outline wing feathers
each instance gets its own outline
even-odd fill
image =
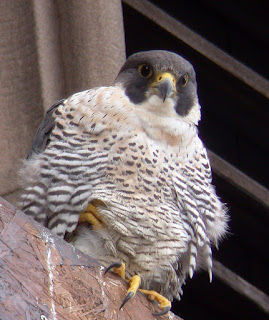
[[[53,114],[58,107],[66,100],[62,99],[51,107],[49,108],[38,129],[33,140],[32,146],[27,158],[28,159],[30,159],[34,154],[38,154],[44,151],[46,148],[49,142],[50,134],[55,125],[55,120],[53,116]]]

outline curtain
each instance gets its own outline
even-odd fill
[[[117,0],[31,0],[1,0],[0,5],[0,130],[0,195],[15,204],[18,196],[18,171],[29,150],[33,137],[46,109],[59,100],[67,97],[71,94],[96,86],[107,85],[114,79],[125,59],[124,34],[121,1]]]

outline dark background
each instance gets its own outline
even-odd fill
[[[127,5],[123,3],[127,55],[143,50],[162,49],[173,51],[183,56],[193,64],[197,74],[199,96],[202,107],[202,120],[199,127],[200,136],[208,148],[256,181],[267,187],[269,183],[269,134],[269,106],[266,98],[203,56]],[[268,59],[269,55],[269,1],[233,1],[199,0],[201,1],[152,0],[152,2],[188,27],[264,77],[268,79],[269,69]],[[231,218],[229,236],[220,246],[220,250],[214,252],[214,257],[226,266],[253,285],[268,294],[269,290],[268,281],[268,239],[269,214],[267,208],[221,178],[214,174],[214,183],[221,198],[228,205]],[[181,302],[174,302],[174,312],[186,320],[191,319],[267,319],[266,314],[246,298],[241,296],[215,277],[212,284],[209,284],[207,273],[199,273],[183,287],[184,293]]]

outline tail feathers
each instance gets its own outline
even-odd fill
[[[212,265],[213,267],[212,258],[212,252],[209,240],[207,239],[205,246],[206,260],[206,264],[208,271],[210,284],[212,281]]]
[[[193,240],[190,245],[190,253],[189,270],[189,277],[192,278],[195,270],[196,269],[197,259],[197,246],[195,242]]]

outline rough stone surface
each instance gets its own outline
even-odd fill
[[[120,305],[126,294],[127,284],[117,276],[111,273],[104,275],[104,269],[98,262],[83,254],[72,246],[32,220],[0,197],[0,319],[6,320],[21,319],[34,319],[73,320],[100,319],[135,320],[146,319],[181,320],[172,313],[159,317],[152,316],[152,312],[158,311],[158,307],[147,299],[143,294],[139,293],[125,305],[123,309],[119,310]]]

